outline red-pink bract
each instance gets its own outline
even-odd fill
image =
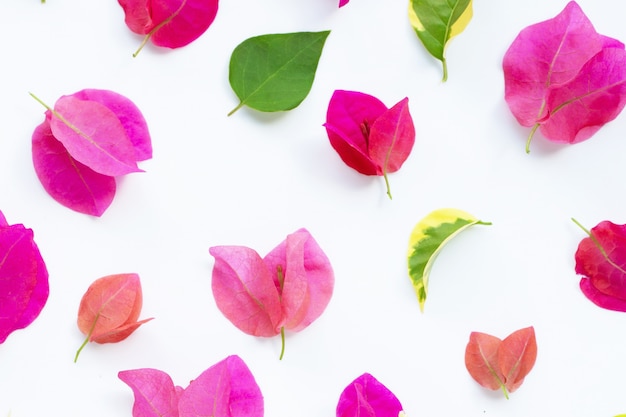
[[[331,144],[346,164],[361,173],[368,175],[384,175],[388,173],[397,171],[411,152],[415,138],[415,130],[408,108],[408,98],[403,99],[389,110],[378,98],[359,92],[336,90],[330,100],[327,112],[327,118],[325,126]]]
[[[34,130],[32,138],[32,158],[37,175],[45,189],[56,201],[73,210],[90,215],[101,216],[111,203],[116,189],[115,176],[131,172],[141,171],[137,166],[137,162],[152,158],[152,149],[151,140],[146,121],[137,107],[127,98],[117,93],[107,90],[85,89],[70,95],[61,97],[56,103],[53,111],[47,109],[45,121]]]
[[[367,372],[354,380],[345,388],[341,394],[337,405],[336,412],[336,417],[398,417],[403,410],[401,403],[394,394],[374,377]]]
[[[33,239],[33,230],[25,228],[22,224],[8,225],[2,213],[0,211],[0,261],[0,303],[0,343],[4,342],[13,331],[25,328],[37,318],[46,303],[49,294],[48,271],[38,248]]]
[[[133,405],[132,417],[179,417],[178,407],[179,399],[183,391],[181,387],[175,386],[170,376],[164,372],[156,369],[148,368],[120,371],[117,376],[130,387],[133,391],[135,401]]]
[[[155,45],[170,48],[176,48],[184,46],[192,42],[204,33],[215,19],[218,9],[218,0],[117,0],[125,12],[125,21],[130,30],[137,34],[148,35]]]
[[[558,142],[575,143],[588,139],[605,124],[618,116],[626,104],[626,51],[622,48],[605,48],[598,53],[585,64],[574,79],[557,89],[550,89],[547,99],[547,106],[550,110],[550,117],[541,125],[540,130],[545,137]]]
[[[206,370],[189,384],[185,389],[174,385],[169,375],[159,370],[148,368],[124,371],[118,372],[118,377],[128,385],[133,391],[135,399],[132,417],[263,417],[264,411],[264,400],[260,389],[248,367],[242,359],[235,355],[231,355]]]
[[[386,112],[387,108],[381,101],[374,97],[360,92],[336,90],[333,94],[329,103],[325,126],[331,144],[345,163],[352,168],[365,175],[377,175],[379,169],[369,156],[369,140],[370,128],[376,119]]]
[[[290,235],[263,259],[252,249],[240,246],[218,246],[210,248],[210,253],[216,258],[212,276],[212,287],[217,306],[224,315],[237,327],[248,334],[267,337],[279,334],[282,328],[300,332],[323,313],[331,298],[334,284],[334,275],[329,260],[307,230],[301,229]]]
[[[378,167],[377,175],[395,172],[400,168],[411,152],[415,139],[415,130],[408,106],[408,98],[405,98],[388,110],[375,120],[370,130],[369,143],[369,155]]]
[[[580,282],[580,287],[586,297],[595,304],[606,309],[626,312],[626,225],[618,225],[608,221],[603,221],[590,230],[591,236],[581,240],[575,255],[576,264],[575,269],[576,273],[583,276]]]
[[[624,80],[623,45],[620,41],[598,34],[577,3],[571,0],[560,14],[551,19],[530,26],[521,31],[505,54],[503,61],[505,84],[505,99],[511,111],[519,123],[524,126],[539,126],[542,133],[549,140],[566,143],[576,143],[589,138],[603,125],[617,116],[623,107],[625,93],[621,86]]]
[[[32,155],[35,171],[45,190],[59,203],[78,212],[100,217],[113,201],[116,189],[115,178],[97,173],[88,167],[72,158],[63,145],[55,139],[50,129],[49,122],[46,120],[35,129],[32,138]]]
[[[179,402],[179,417],[201,417],[205,416],[224,417],[264,417],[264,401],[261,391],[249,369],[241,358],[236,355],[232,355],[212,366],[191,382],[181,395]]]
[[[492,390],[502,389],[506,397],[519,388],[527,375],[532,369],[535,363],[537,354],[537,347],[534,329],[531,325],[513,332],[503,340],[489,334],[477,332],[472,332],[465,352],[465,365],[472,378],[482,386]]]
[[[89,340],[98,343],[115,343],[123,340],[131,334],[141,325],[153,319],[138,320],[142,307],[143,299],[140,279],[137,273],[125,273],[105,276],[97,279],[91,284],[81,299],[78,313],[77,324],[81,332],[87,336]]]

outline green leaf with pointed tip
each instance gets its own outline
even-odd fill
[[[245,105],[260,111],[271,112],[291,110],[299,105],[306,97],[311,89],[317,67],[325,41],[330,31],[321,32],[299,32],[295,33],[263,35],[247,39],[236,47],[231,56],[229,71],[229,80],[232,88],[240,101],[239,105],[229,113],[229,115]]]
[[[417,295],[422,313],[427,295],[429,275],[435,259],[447,242],[462,231],[475,224],[489,225],[492,223],[480,221],[470,214],[457,209],[446,208],[433,211],[421,220],[413,230],[410,237],[408,255],[408,269],[410,278]]]
[[[447,81],[447,65],[445,57],[445,49],[448,42],[455,36],[463,31],[471,19],[473,14],[472,7],[472,0],[410,0],[409,9],[409,17],[411,25],[414,29],[417,35],[429,53],[442,62],[443,68],[443,81]]]

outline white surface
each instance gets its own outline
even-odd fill
[[[116,377],[119,370],[151,366],[168,372],[182,387],[208,367],[232,353],[242,356],[255,376],[265,397],[265,416],[333,417],[339,394],[351,380],[368,371],[396,393],[409,416],[613,416],[626,410],[623,382],[626,314],[601,310],[580,293],[572,256],[583,234],[569,219],[573,216],[590,228],[603,219],[626,224],[624,181],[626,115],[603,127],[591,140],[574,146],[553,145],[537,134],[530,155],[523,153],[527,130],[516,124],[503,99],[502,56],[520,29],[558,14],[567,1],[475,1],[473,21],[448,47],[449,81],[442,85],[440,63],[428,55],[408,24],[406,1],[356,0],[339,10],[335,0],[223,0],[214,24],[201,38],[185,48],[171,51],[149,46],[135,59],[130,56],[142,39],[129,31],[117,1],[5,0],[0,3],[3,70],[0,79],[0,207],[10,224],[22,223],[31,228],[50,271],[50,297],[41,315],[28,329],[14,332],[0,348],[0,416],[131,416],[132,391]],[[140,165],[147,172],[128,176],[120,182],[114,202],[101,219],[91,218],[62,207],[46,194],[36,178],[30,158],[30,135],[43,118],[43,108],[28,95],[29,90],[48,103],[84,88],[110,89],[129,97],[144,112],[152,134],[155,158]],[[330,258],[336,274],[335,294],[322,318],[300,333],[288,335],[284,361],[278,361],[280,339],[257,339],[240,332],[217,311],[210,289],[211,245],[244,244],[264,254],[298,227],[307,227]],[[331,29],[310,95],[296,110],[281,114],[262,114],[246,109],[225,117],[238,102],[228,83],[228,60],[234,47],[248,37],[261,34]],[[400,171],[390,176],[394,201],[386,199],[383,178],[362,176],[344,165],[329,144],[323,126],[328,100],[335,89],[359,90],[376,96],[390,106],[408,95],[417,133],[414,151]],[[139,272],[145,299],[141,317],[156,317],[121,344],[87,345],[76,365],[71,361],[83,338],[75,324],[78,301],[90,283],[98,277],[119,272]],[[536,328],[539,351],[536,366],[510,401],[475,384],[464,367],[464,351],[470,331],[483,331],[502,337],[528,324]],[[406,271],[406,252],[409,234],[416,222],[433,209],[450,206],[465,210],[494,225],[469,229],[443,250],[433,269],[425,314],[421,314]],[[626,41],[625,4],[617,0],[583,0],[578,1],[599,32]]]

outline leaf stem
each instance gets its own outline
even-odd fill
[[[281,338],[281,352],[279,358],[279,360],[282,360],[284,355],[285,347],[285,336],[284,327],[281,327],[281,332],[280,330]]]
[[[35,95],[33,93],[29,92],[29,95],[35,99],[38,102],[42,105],[48,110],[52,111],[53,113],[53,109],[45,103]]]
[[[526,147],[525,149],[527,154],[531,153],[530,152],[530,144],[534,135],[540,124],[538,123],[534,125],[530,132],[526,143]]]
[[[227,114],[227,116],[231,116],[233,114],[242,107],[243,107],[244,104],[242,100],[236,107]]]
[[[387,191],[387,195],[388,195],[390,200],[392,200],[392,195],[390,191],[390,186],[388,178],[387,172],[384,172],[383,175],[385,182]]]
[[[90,339],[95,328],[97,322],[100,315],[100,313],[98,312],[90,329],[85,339],[77,351],[74,359],[74,363],[76,363],[79,355],[84,347],[86,346]]]
[[[448,75],[447,62],[445,58],[445,57],[441,59],[441,60],[443,68],[443,73],[442,82],[446,82],[448,78]]]
[[[505,385],[503,384],[501,384],[501,387],[505,397],[508,400],[509,399],[508,392]]]
[[[151,32],[147,34],[143,39],[137,50],[132,54],[133,58],[136,58],[141,51],[145,46],[152,35],[152,32]]]

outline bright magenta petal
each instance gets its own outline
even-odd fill
[[[218,0],[118,0],[125,13],[125,22],[132,31],[139,34],[150,35],[153,43],[159,46],[171,48],[177,48],[187,45],[202,35],[209,27],[215,19],[218,9]]]
[[[582,68],[577,76],[565,85],[550,90],[547,100],[547,106],[551,114],[548,120],[540,126],[540,130],[545,137],[554,141],[569,143],[577,143],[587,139],[605,124],[618,116],[626,104],[626,51],[621,48],[605,48],[589,60]]]
[[[614,297],[603,293],[593,286],[591,279],[587,278],[581,278],[579,285],[581,290],[586,297],[593,303],[602,308],[615,311],[626,312],[626,300]]]
[[[22,224],[6,225],[0,225],[0,343],[4,342],[13,331],[27,327],[38,317],[46,302],[49,294],[48,273],[42,257],[33,239],[33,233],[31,229],[26,229]]]
[[[405,98],[390,109],[384,112],[374,123],[371,128],[370,135],[369,153],[371,158],[377,166],[378,174],[381,175],[397,171],[408,157],[414,144],[415,138],[415,130],[412,118],[409,112],[408,102],[408,98]]]
[[[6,220],[6,219],[1,211],[0,212],[0,228],[9,226]]]
[[[88,166],[95,171],[104,175],[115,176],[141,171],[136,165],[136,153],[133,145],[128,137],[124,128],[116,115],[102,104],[91,101],[85,101],[69,96],[62,96],[55,104],[54,110],[63,120],[53,114],[50,120],[50,126],[54,137],[62,143],[73,158]]]
[[[347,3],[348,5],[349,0],[340,0],[339,2],[339,6],[340,8],[346,5]]]
[[[153,0],[152,5],[152,17],[154,22],[158,25],[163,22],[167,22],[156,31],[152,36],[152,41],[155,45],[170,48],[176,48],[184,46],[190,43],[199,37],[210,27],[216,16],[218,9],[218,0]]]
[[[102,104],[114,113],[124,128],[128,137],[135,149],[136,153],[136,161],[143,161],[152,158],[152,147],[150,133],[146,121],[138,107],[130,100],[124,96],[115,92],[107,90],[91,89],[84,89],[70,96],[83,100],[96,102]]]
[[[284,320],[281,326],[293,331],[300,331],[308,326],[321,315],[326,308],[332,296],[334,285],[334,275],[330,262],[325,254],[314,239],[306,229],[301,229],[292,234],[288,235],[286,239],[266,256],[264,260],[274,277],[275,283],[278,283],[278,271],[280,267],[283,280],[281,299],[283,308]]]
[[[545,98],[549,88],[565,84],[576,76],[585,63],[603,48],[607,38],[598,34],[591,23],[576,3],[572,0],[560,14],[553,18],[530,26],[520,32],[505,54],[503,61],[503,66],[505,81],[505,99],[511,111],[521,125],[532,126],[546,116]]]
[[[369,154],[369,134],[371,127],[377,118],[388,109],[381,101],[374,97],[360,92],[336,90],[330,100],[327,112],[326,128],[329,139],[332,146],[347,165],[361,173],[368,175],[377,175],[377,169]]]
[[[599,300],[605,303],[611,298],[626,301],[626,225],[618,225],[608,221],[603,221],[590,230],[593,238],[589,237],[582,239],[575,254],[576,266],[576,273],[587,278],[589,282],[581,283],[581,287],[587,296],[597,304]],[[597,294],[602,293],[605,297],[601,297]],[[594,287],[595,291],[591,291],[590,287]],[[598,248],[598,243],[602,248]]]
[[[212,274],[212,290],[217,306],[227,319],[231,321],[237,328],[250,335],[268,337],[277,335],[280,331],[279,325],[282,315],[278,290],[266,265],[255,250],[241,246],[217,246],[209,249],[210,254],[216,258]]]
[[[264,401],[261,391],[248,367],[239,356],[232,355],[212,366],[191,382],[180,397],[179,406],[179,417],[264,417]]]
[[[336,417],[398,417],[403,410],[402,405],[394,394],[386,387],[370,374],[366,373],[356,379],[345,388],[340,397],[337,405],[336,412]]]
[[[35,171],[45,190],[59,203],[75,211],[95,216],[101,216],[111,203],[114,197],[116,189],[115,177],[100,174],[72,158],[60,142],[56,140],[52,134],[48,120],[47,119],[36,128],[32,137],[32,155]]]
[[[132,417],[178,417],[178,404],[180,395],[182,395],[182,388],[174,386],[173,382],[169,375],[157,369],[145,368],[141,369],[129,370],[119,372],[118,377],[132,389],[135,401],[133,406]]]

